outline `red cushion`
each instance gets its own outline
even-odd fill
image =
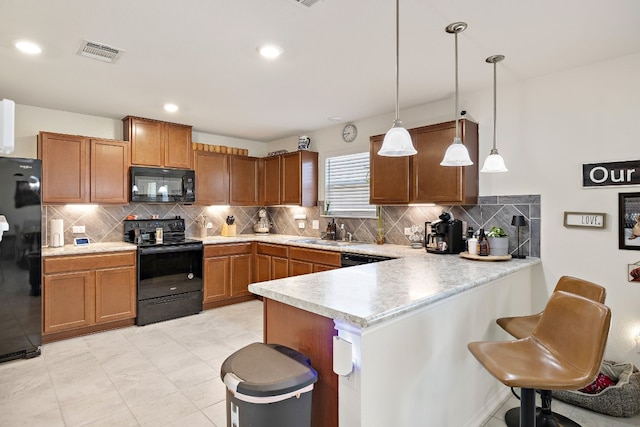
[[[608,387],[617,383],[605,374],[599,373],[597,377],[594,382],[584,388],[583,388],[578,391],[589,394],[594,394],[598,393],[602,391]]]

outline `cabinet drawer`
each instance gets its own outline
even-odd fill
[[[257,253],[262,254],[285,258],[289,257],[288,256],[288,246],[277,245],[264,243],[257,243]]]
[[[298,260],[311,262],[315,264],[324,264],[339,267],[341,266],[341,254],[338,252],[326,251],[303,248],[295,247],[290,247],[290,260]]]
[[[204,258],[211,257],[234,255],[247,254],[252,254],[252,243],[240,243],[236,244],[210,244],[204,246]]]
[[[108,268],[126,266],[134,266],[136,257],[135,252],[126,252],[110,253],[95,255],[64,256],[56,257],[47,257],[43,258],[43,274],[50,274],[73,271],[94,270],[104,268]]]

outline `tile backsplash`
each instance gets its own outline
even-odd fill
[[[160,218],[171,218],[179,216],[185,219],[187,237],[219,236],[227,215],[234,215],[238,234],[253,234],[253,226],[258,220],[259,207],[225,207],[170,204],[150,204],[132,203],[124,206],[95,205],[68,205],[62,206],[44,205],[43,210],[43,244],[49,245],[49,220],[54,219],[64,219],[64,243],[73,243],[73,237],[87,236],[93,242],[123,241],[123,220],[131,214],[145,219],[157,214]],[[453,218],[465,221],[476,230],[482,227],[487,230],[494,226],[503,227],[509,236],[509,246],[511,253],[517,250],[518,232],[516,227],[511,225],[512,215],[523,215],[529,225],[520,228],[521,253],[531,256],[540,256],[540,195],[518,195],[514,196],[492,196],[480,197],[478,205],[428,206],[382,206],[382,213],[386,243],[408,245],[412,242],[403,233],[405,228],[417,225],[424,227],[425,221],[435,221],[443,211],[449,211]],[[319,237],[332,217],[321,216],[323,210],[319,207],[267,207],[272,233],[294,235],[306,237]],[[334,218],[338,224],[345,224],[345,229],[353,234],[353,240],[369,243],[375,243],[377,219]],[[71,228],[75,225],[85,225],[85,234],[74,235]],[[319,230],[312,229],[313,220],[319,221]],[[306,215],[306,220],[294,219],[294,215]],[[207,223],[211,223],[211,228],[206,228]],[[317,206],[323,206],[322,200]],[[301,222],[305,228],[299,227]]]

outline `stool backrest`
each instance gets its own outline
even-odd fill
[[[603,287],[594,283],[581,279],[569,276],[562,276],[558,281],[554,291],[563,291],[582,296],[593,301],[604,303],[606,298],[606,289]]]
[[[580,296],[562,291],[557,291],[552,294],[532,335],[537,340],[549,350],[565,360],[575,368],[584,372],[585,376],[591,379],[595,378],[599,371],[602,361],[610,327],[611,311],[607,306]]]

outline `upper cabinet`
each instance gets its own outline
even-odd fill
[[[192,126],[177,124],[135,117],[128,116],[123,119],[123,131],[124,139],[131,142],[131,165],[192,169]]]
[[[194,151],[194,166],[196,177],[196,203],[203,205],[229,205],[229,155],[217,153],[200,151]]]
[[[296,152],[288,153],[281,155],[281,171],[280,175],[281,195],[281,204],[285,205],[316,206],[318,197],[318,153],[310,151],[301,150]]]
[[[466,167],[449,167],[439,166],[447,148],[452,142],[455,135],[455,121],[412,129],[409,130],[415,147],[418,152],[415,156],[397,157],[378,157],[377,152],[382,144],[383,135],[371,137],[370,144],[371,165],[370,184],[370,203],[382,205],[417,203],[462,204],[476,204],[478,195],[478,124],[466,120],[459,120],[459,135],[467,148],[474,164]]]
[[[462,167],[445,167],[440,165],[445,152],[455,137],[455,121],[412,129],[411,134],[414,145],[418,152],[412,159],[413,170],[411,188],[411,203],[468,204],[476,204],[478,196],[478,124],[465,120],[459,120],[459,135],[468,152],[474,165]]]
[[[130,165],[129,161],[130,155],[129,142],[103,139],[94,139],[82,136],[40,132],[38,140],[38,158],[42,160],[43,168],[42,187],[42,200],[44,204],[85,203],[124,204],[128,203],[128,190],[127,173]]]
[[[229,198],[231,206],[255,206],[259,205],[259,159],[254,157],[230,155],[229,182]]]
[[[260,187],[260,204],[264,206],[272,206],[281,204],[281,181],[280,177],[281,161],[281,156],[279,155],[260,159],[260,177],[259,181]]]

